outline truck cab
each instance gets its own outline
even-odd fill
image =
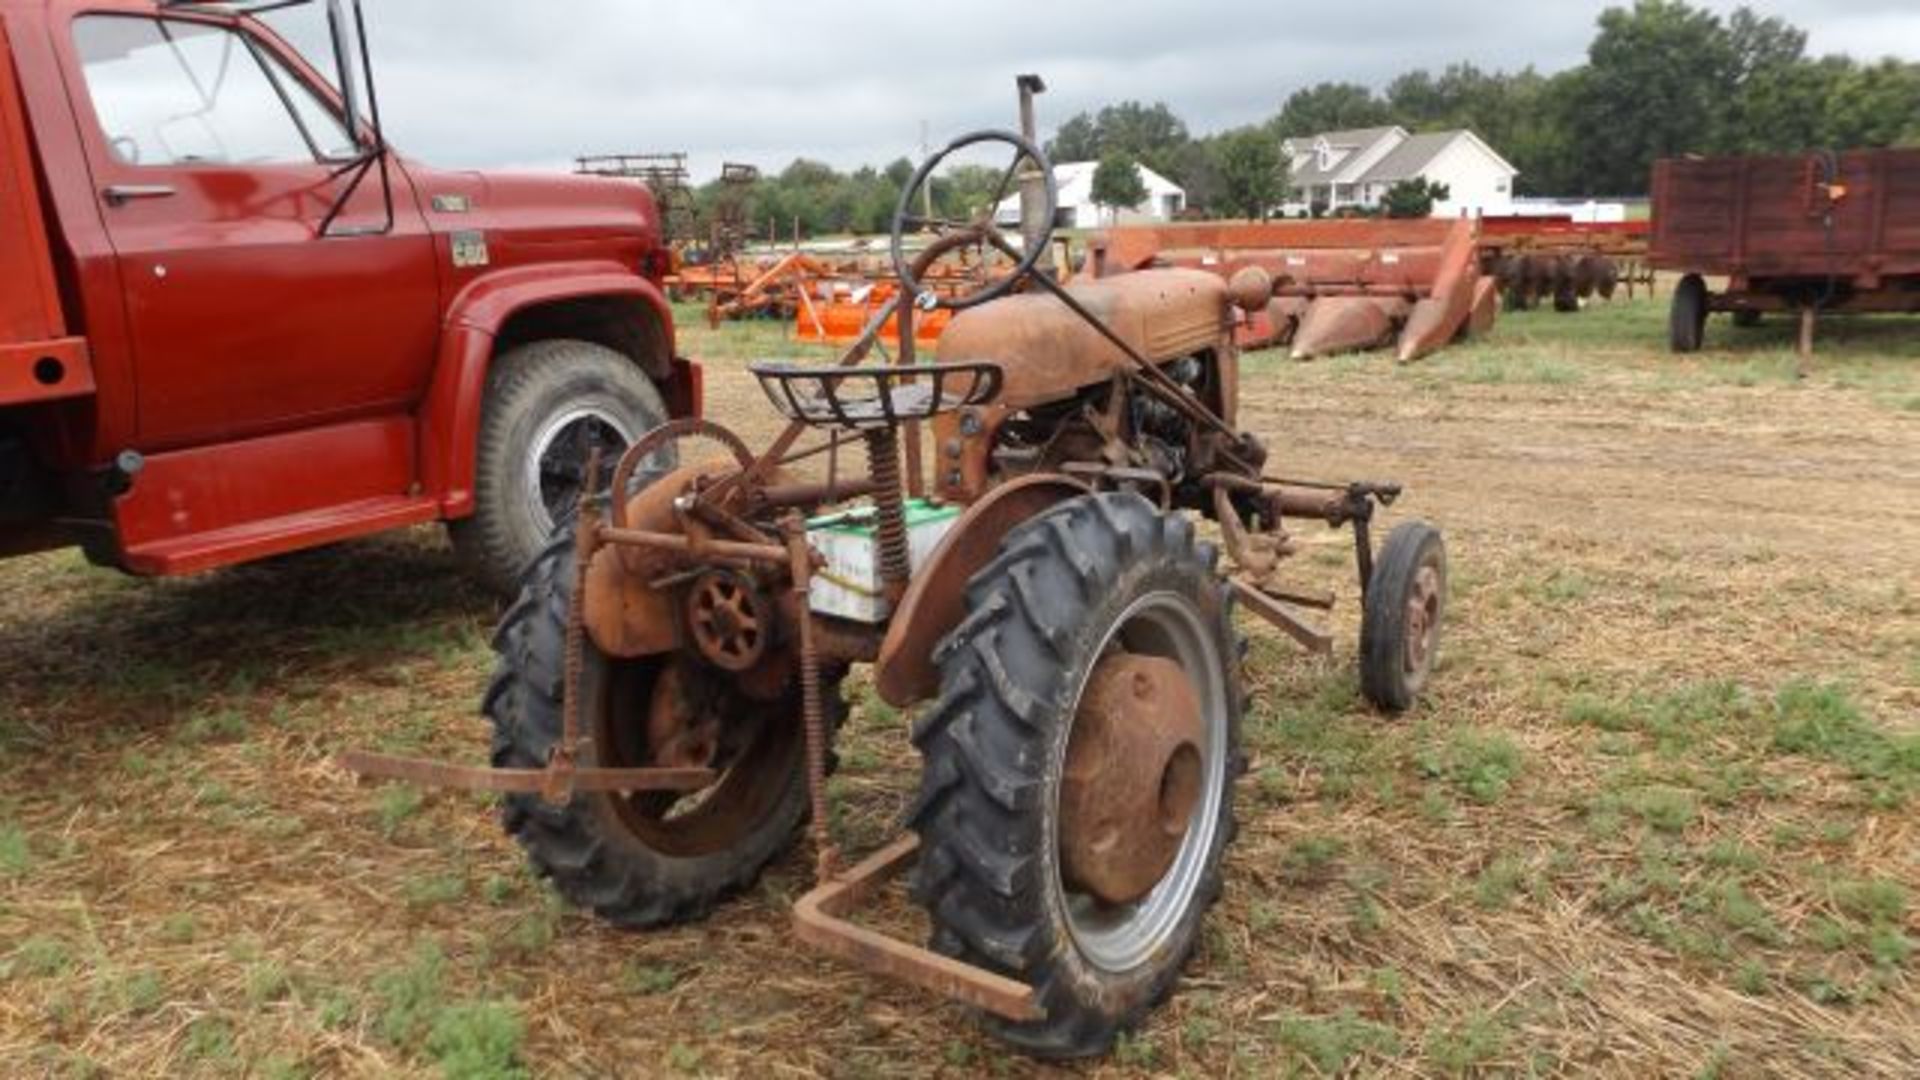
[[[0,0],[0,234],[26,242],[0,245],[0,555],[80,544],[94,561],[141,575],[182,575],[422,522],[447,521],[458,549],[482,579],[505,591],[578,495],[593,450],[614,456],[652,427],[700,410],[700,370],[679,357],[662,280],[671,268],[656,207],[644,186],[610,179],[445,172],[405,158],[385,144],[365,69],[364,26],[329,2],[335,48],[329,75],[241,5],[117,0]]]

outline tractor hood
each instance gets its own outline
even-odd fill
[[[1066,398],[1130,365],[1127,355],[1053,295],[1035,291],[972,308],[956,315],[940,338],[937,356],[942,363],[990,361],[1003,367],[1005,382],[999,401],[1015,409]],[[1232,317],[1227,285],[1220,277],[1203,271],[1172,269],[1140,271],[1069,286],[1066,291],[1134,349],[1156,363],[1169,362],[1213,348],[1232,333]]]
[[[442,171],[409,164],[408,171],[430,230],[441,237],[483,232],[490,265],[495,268],[533,263],[611,258],[636,269],[642,256],[661,247],[660,219],[651,192],[637,181],[555,174]]]

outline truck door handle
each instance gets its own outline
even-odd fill
[[[170,197],[176,195],[176,189],[168,185],[110,185],[103,190],[103,196],[109,205],[119,207],[137,199],[149,199]]]

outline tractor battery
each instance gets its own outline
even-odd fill
[[[808,542],[825,559],[825,567],[814,572],[808,603],[814,613],[874,624],[884,622],[891,614],[891,607],[884,595],[881,579],[877,511],[869,506],[808,521]],[[917,573],[960,517],[960,508],[912,498],[906,502],[911,567]]]

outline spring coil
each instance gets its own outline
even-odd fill
[[[904,586],[912,576],[898,433],[893,427],[883,427],[865,432],[870,475],[874,482],[881,581],[887,586]]]

